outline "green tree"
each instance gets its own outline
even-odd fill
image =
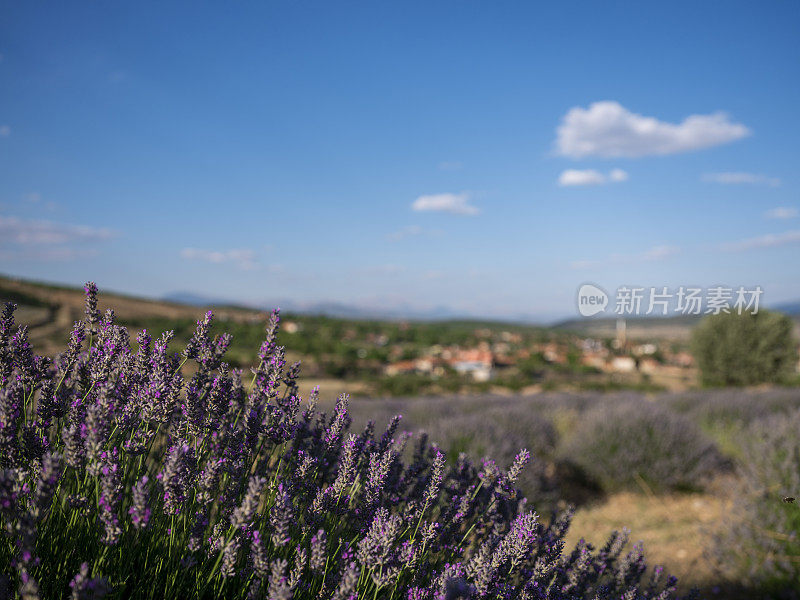
[[[761,310],[756,313],[722,313],[705,318],[693,331],[692,351],[700,369],[703,383],[710,386],[743,386],[764,383],[778,383],[789,377],[795,367],[797,359],[797,346],[792,334],[792,320],[784,314]]]

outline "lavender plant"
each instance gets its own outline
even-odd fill
[[[771,598],[796,598],[800,596],[800,508],[795,497],[800,496],[800,409],[785,415],[777,415],[754,422],[746,431],[741,440],[747,459],[739,464],[737,481],[731,493],[737,500],[722,533],[717,536],[714,552],[723,575],[732,580],[742,581],[754,588],[772,593]]]
[[[643,399],[636,401],[623,401],[593,408],[583,415],[564,451],[565,455],[609,491],[627,488],[640,490],[642,485],[654,490],[677,489],[697,489],[726,464],[714,445],[693,422],[649,401]]]
[[[127,330],[115,324],[113,311],[98,314],[96,285],[87,283],[86,320],[75,325],[64,352],[53,361],[33,354],[24,327],[14,328],[13,306],[7,304],[0,318],[0,538],[0,587],[20,598],[130,598],[409,599],[661,599],[676,598],[676,581],[658,569],[648,572],[641,546],[626,552],[627,534],[615,532],[601,549],[584,542],[567,552],[564,539],[572,514],[568,511],[545,522],[518,493],[517,481],[530,455],[521,450],[507,472],[488,459],[476,465],[464,456],[449,460],[437,446],[398,431],[399,417],[377,435],[374,423],[352,434],[347,395],[341,397],[331,415],[316,410],[316,392],[305,402],[297,393],[298,366],[287,367],[283,348],[277,344],[279,313],[273,313],[257,355],[259,364],[246,376],[224,363],[230,336],[210,337],[211,312],[198,321],[196,332],[180,354],[169,351],[170,331],[155,339],[143,331],[132,348]],[[410,445],[410,460],[403,460],[405,445]]]

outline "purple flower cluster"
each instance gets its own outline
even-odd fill
[[[155,340],[143,330],[132,347],[126,328],[116,325],[113,310],[100,315],[95,284],[86,285],[86,319],[73,330],[64,353],[52,361],[33,355],[24,328],[14,328],[13,306],[6,306],[0,318],[0,519],[0,564],[10,564],[9,578],[23,598],[74,597],[214,598],[440,600],[492,598],[554,600],[581,598],[676,599],[674,580],[648,579],[640,547],[625,553],[626,536],[615,533],[602,549],[583,542],[566,552],[564,539],[572,513],[540,519],[515,487],[530,456],[524,449],[506,472],[489,459],[475,465],[464,455],[450,461],[423,433],[406,453],[411,433],[399,431],[400,417],[393,418],[382,433],[371,422],[361,433],[349,433],[348,396],[341,396],[330,415],[317,409],[317,389],[305,404],[297,392],[298,364],[287,367],[284,350],[278,343],[279,313],[271,314],[256,366],[247,378],[223,361],[231,336],[212,336],[213,314],[203,316],[182,354],[170,352],[171,331]]]

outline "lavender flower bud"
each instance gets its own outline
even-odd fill
[[[286,569],[288,562],[284,559],[279,558],[273,561],[271,565],[271,572],[269,578],[268,596],[269,600],[291,600],[292,596],[292,589],[285,575]]]
[[[81,566],[80,570],[75,576],[70,583],[70,587],[72,590],[71,600],[98,600],[111,592],[111,587],[105,578],[89,578],[89,572],[88,565],[85,561]]]
[[[61,456],[56,453],[48,453],[41,458],[41,468],[36,489],[33,495],[30,510],[34,518],[41,518],[50,506],[62,472]]]
[[[108,545],[116,545],[122,532],[117,511],[121,498],[122,484],[117,459],[116,448],[113,454],[103,453],[102,457],[105,463],[101,469],[100,480],[100,495],[98,501],[100,519],[104,526],[104,534],[101,541]]]
[[[522,449],[516,456],[514,462],[500,482],[500,486],[507,494],[515,494],[515,486],[523,469],[530,459],[530,454],[527,449]]]
[[[211,458],[205,464],[205,468],[201,473],[198,481],[196,498],[202,505],[206,506],[212,503],[216,498],[215,494],[221,471],[225,461],[224,459],[215,459]]]
[[[14,324],[13,314],[16,309],[16,304],[9,302],[5,302],[3,309],[2,316],[0,316],[0,384],[4,385],[11,374],[12,368],[13,355],[8,346]]]
[[[260,477],[255,475],[250,478],[247,491],[244,496],[240,505],[233,512],[231,520],[231,524],[236,530],[250,525],[259,503],[262,491],[267,482],[266,478]]]
[[[100,322],[100,316],[97,308],[98,300],[98,288],[94,282],[87,282],[84,287],[85,295],[85,311],[87,323],[94,329],[94,326]]]
[[[384,452],[388,448],[389,448],[393,441],[393,437],[402,419],[402,415],[395,415],[390,421],[385,432],[382,436],[378,449],[379,452]]]
[[[357,556],[360,564],[367,567],[372,571],[375,584],[379,586],[386,585],[393,576],[399,569],[393,549],[395,541],[403,526],[403,520],[398,514],[390,515],[387,509],[382,507],[377,511],[366,535],[359,543]]]
[[[85,454],[86,454],[84,441],[85,437],[86,426],[81,424],[71,423],[64,428],[62,435],[65,444],[64,455],[66,461],[69,466],[77,470],[82,468],[85,461]]]
[[[368,509],[375,506],[379,503],[380,497],[387,480],[387,478],[391,465],[395,458],[394,452],[390,449],[382,455],[376,453],[370,454],[370,461],[365,490],[365,503]]]
[[[34,578],[28,573],[27,569],[23,568],[20,571],[20,578],[19,595],[21,600],[40,600],[40,590],[38,584]]]
[[[359,579],[360,571],[355,562],[351,562],[345,567],[337,588],[333,595],[331,600],[357,600],[356,592]]]
[[[147,527],[151,514],[151,510],[148,505],[150,493],[147,474],[145,475],[133,486],[132,493],[132,503],[128,511],[131,517],[131,521],[134,527],[138,529],[143,529]]]
[[[291,539],[289,532],[291,524],[294,518],[292,500],[289,494],[284,488],[283,484],[279,484],[274,504],[270,511],[270,524],[272,531],[271,537],[273,544],[277,547],[281,547],[287,544]]]
[[[332,450],[339,442],[340,436],[347,423],[348,414],[347,413],[347,408],[349,401],[349,394],[342,394],[338,398],[331,423],[324,435],[324,441],[327,449]]]
[[[343,451],[340,458],[337,476],[333,485],[333,489],[337,495],[341,495],[345,489],[351,486],[356,476],[356,464],[358,456],[358,438],[352,433],[347,442],[345,442]]]
[[[289,576],[288,583],[289,587],[292,589],[296,588],[301,578],[307,562],[308,556],[305,548],[298,546],[296,549],[294,564]]]
[[[197,326],[194,333],[187,343],[182,353],[186,359],[198,359],[209,352],[210,340],[209,332],[213,318],[213,311],[207,311],[203,318],[197,321]]]
[[[262,344],[259,351],[259,358],[263,361],[267,361],[276,348],[276,339],[280,323],[280,309],[275,309],[271,314],[265,329],[266,335],[265,340]]]
[[[193,451],[189,445],[183,442],[178,442],[168,450],[162,472],[157,476],[161,483],[164,490],[164,512],[169,515],[175,515],[180,512],[191,482],[193,459]]]
[[[226,578],[232,577],[237,573],[235,568],[242,541],[240,536],[237,532],[227,543],[222,550],[222,560],[220,568],[221,575]]]
[[[325,531],[323,529],[319,529],[316,534],[313,535],[310,542],[310,561],[309,566],[312,572],[316,574],[322,574],[324,571],[327,558],[327,540]]]
[[[252,532],[252,540],[250,546],[251,550],[250,554],[252,567],[257,577],[262,579],[267,576],[269,568],[269,564],[267,552],[262,538],[259,531],[257,530]]]
[[[443,475],[445,462],[445,458],[444,454],[437,450],[432,468],[431,477],[424,495],[424,505],[427,507],[432,506],[438,496],[443,479]]]

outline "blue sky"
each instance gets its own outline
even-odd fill
[[[2,2],[0,15],[0,273],[77,285],[91,278],[102,288],[155,297],[179,290],[249,302],[337,302],[368,307],[447,307],[471,315],[556,317],[573,314],[576,289],[587,280],[603,286],[762,285],[765,303],[800,299],[800,118],[800,4],[793,2],[550,3],[508,2],[336,2],[163,3]]]

